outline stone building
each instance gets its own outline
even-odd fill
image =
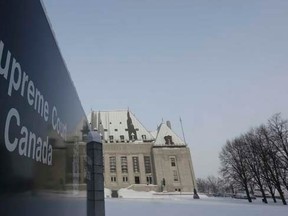
[[[135,190],[149,190],[175,192],[173,191],[192,192],[196,186],[195,177],[191,158],[190,151],[186,144],[171,128],[171,122],[163,123],[158,127],[156,131],[151,132],[146,129],[130,110],[122,111],[104,111],[92,112],[91,117],[91,127],[99,132],[103,141],[104,163],[104,171],[105,187],[112,190],[116,190],[129,187]]]

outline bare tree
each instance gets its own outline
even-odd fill
[[[268,121],[268,129],[270,134],[269,134],[271,144],[276,148],[277,152],[279,167],[279,172],[282,183],[285,187],[288,192],[288,181],[287,177],[288,167],[288,121],[283,119],[282,118],[280,113],[278,113],[274,115]]]
[[[258,130],[258,135],[261,140],[262,144],[263,145],[259,145],[259,151],[261,159],[263,163],[263,168],[267,171],[266,180],[272,182],[273,185],[278,192],[282,201],[283,205],[287,205],[282,188],[281,175],[284,175],[281,171],[281,159],[279,159],[278,155],[278,151],[273,143],[274,142],[269,133],[269,130],[264,126],[260,126]]]
[[[213,176],[209,176],[206,178],[199,178],[196,180],[197,182],[198,191],[202,193],[211,194],[214,196],[224,196],[228,193],[229,194],[233,193],[231,191],[231,187],[230,182],[225,181],[225,180],[218,177]]]
[[[227,141],[225,146],[223,147],[219,157],[221,162],[221,172],[224,178],[231,179],[235,180],[234,181],[239,183],[244,189],[246,193],[248,201],[252,203],[252,201],[249,190],[249,185],[251,178],[248,167],[247,162],[247,154],[245,143],[242,137],[240,138],[235,138],[232,142],[228,141]]]
[[[246,192],[249,202],[251,202],[249,187],[252,192],[257,186],[259,189],[263,197],[263,202],[267,203],[267,199],[265,193],[268,188],[275,203],[276,202],[275,195],[275,190],[278,192],[283,204],[287,205],[284,194],[285,188],[288,192],[288,121],[283,119],[280,114],[275,114],[269,119],[267,124],[258,127],[247,132],[247,133],[236,138],[231,141],[227,141],[221,152],[219,157],[221,162],[221,172],[226,181],[229,181],[235,185],[240,184],[241,186]]]
[[[259,140],[255,133],[255,130],[251,129],[244,137],[243,139],[245,140],[247,148],[247,158],[246,156],[248,168],[251,176],[253,176],[253,180],[260,190],[263,197],[263,202],[268,204],[265,192],[265,179],[263,175],[263,164],[261,158],[259,154],[259,145],[261,145],[261,140]]]
[[[196,183],[197,181],[197,184],[198,192],[203,193],[208,193],[208,185],[206,180],[201,178],[197,178]]]

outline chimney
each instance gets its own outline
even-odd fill
[[[171,126],[171,122],[170,121],[166,121],[166,125],[171,129],[172,129]]]

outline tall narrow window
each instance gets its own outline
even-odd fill
[[[139,158],[137,157],[132,157],[133,165],[133,171],[136,173],[140,172],[139,171]]]
[[[120,135],[120,142],[125,142],[124,135]]]
[[[147,184],[152,184],[153,183],[152,180],[152,176],[146,176],[146,180]]]
[[[144,156],[144,161],[145,169],[145,173],[151,173],[151,163],[150,156]]]
[[[123,176],[122,180],[124,181],[122,182],[128,182],[128,176]]]
[[[115,142],[114,141],[114,138],[111,134],[109,137],[110,144],[111,143]]]
[[[175,157],[171,157],[170,160],[172,168],[173,167],[177,166],[176,165],[176,158]]]
[[[128,173],[127,158],[126,156],[122,156],[121,159],[121,169],[122,173]]]
[[[116,180],[116,176],[111,176],[111,182],[116,182],[117,178]]]
[[[147,138],[146,135],[142,135],[142,140],[145,141],[146,141]]]
[[[179,181],[178,176],[177,170],[173,170],[173,180],[175,181]]]
[[[116,173],[116,157],[115,156],[111,156],[109,159],[110,165],[110,173]]]

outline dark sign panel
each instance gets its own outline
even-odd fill
[[[86,215],[86,172],[85,167],[86,161],[86,145],[84,141],[88,131],[88,127],[85,115],[76,91],[58,48],[41,4],[40,0],[0,0],[0,215]]]

